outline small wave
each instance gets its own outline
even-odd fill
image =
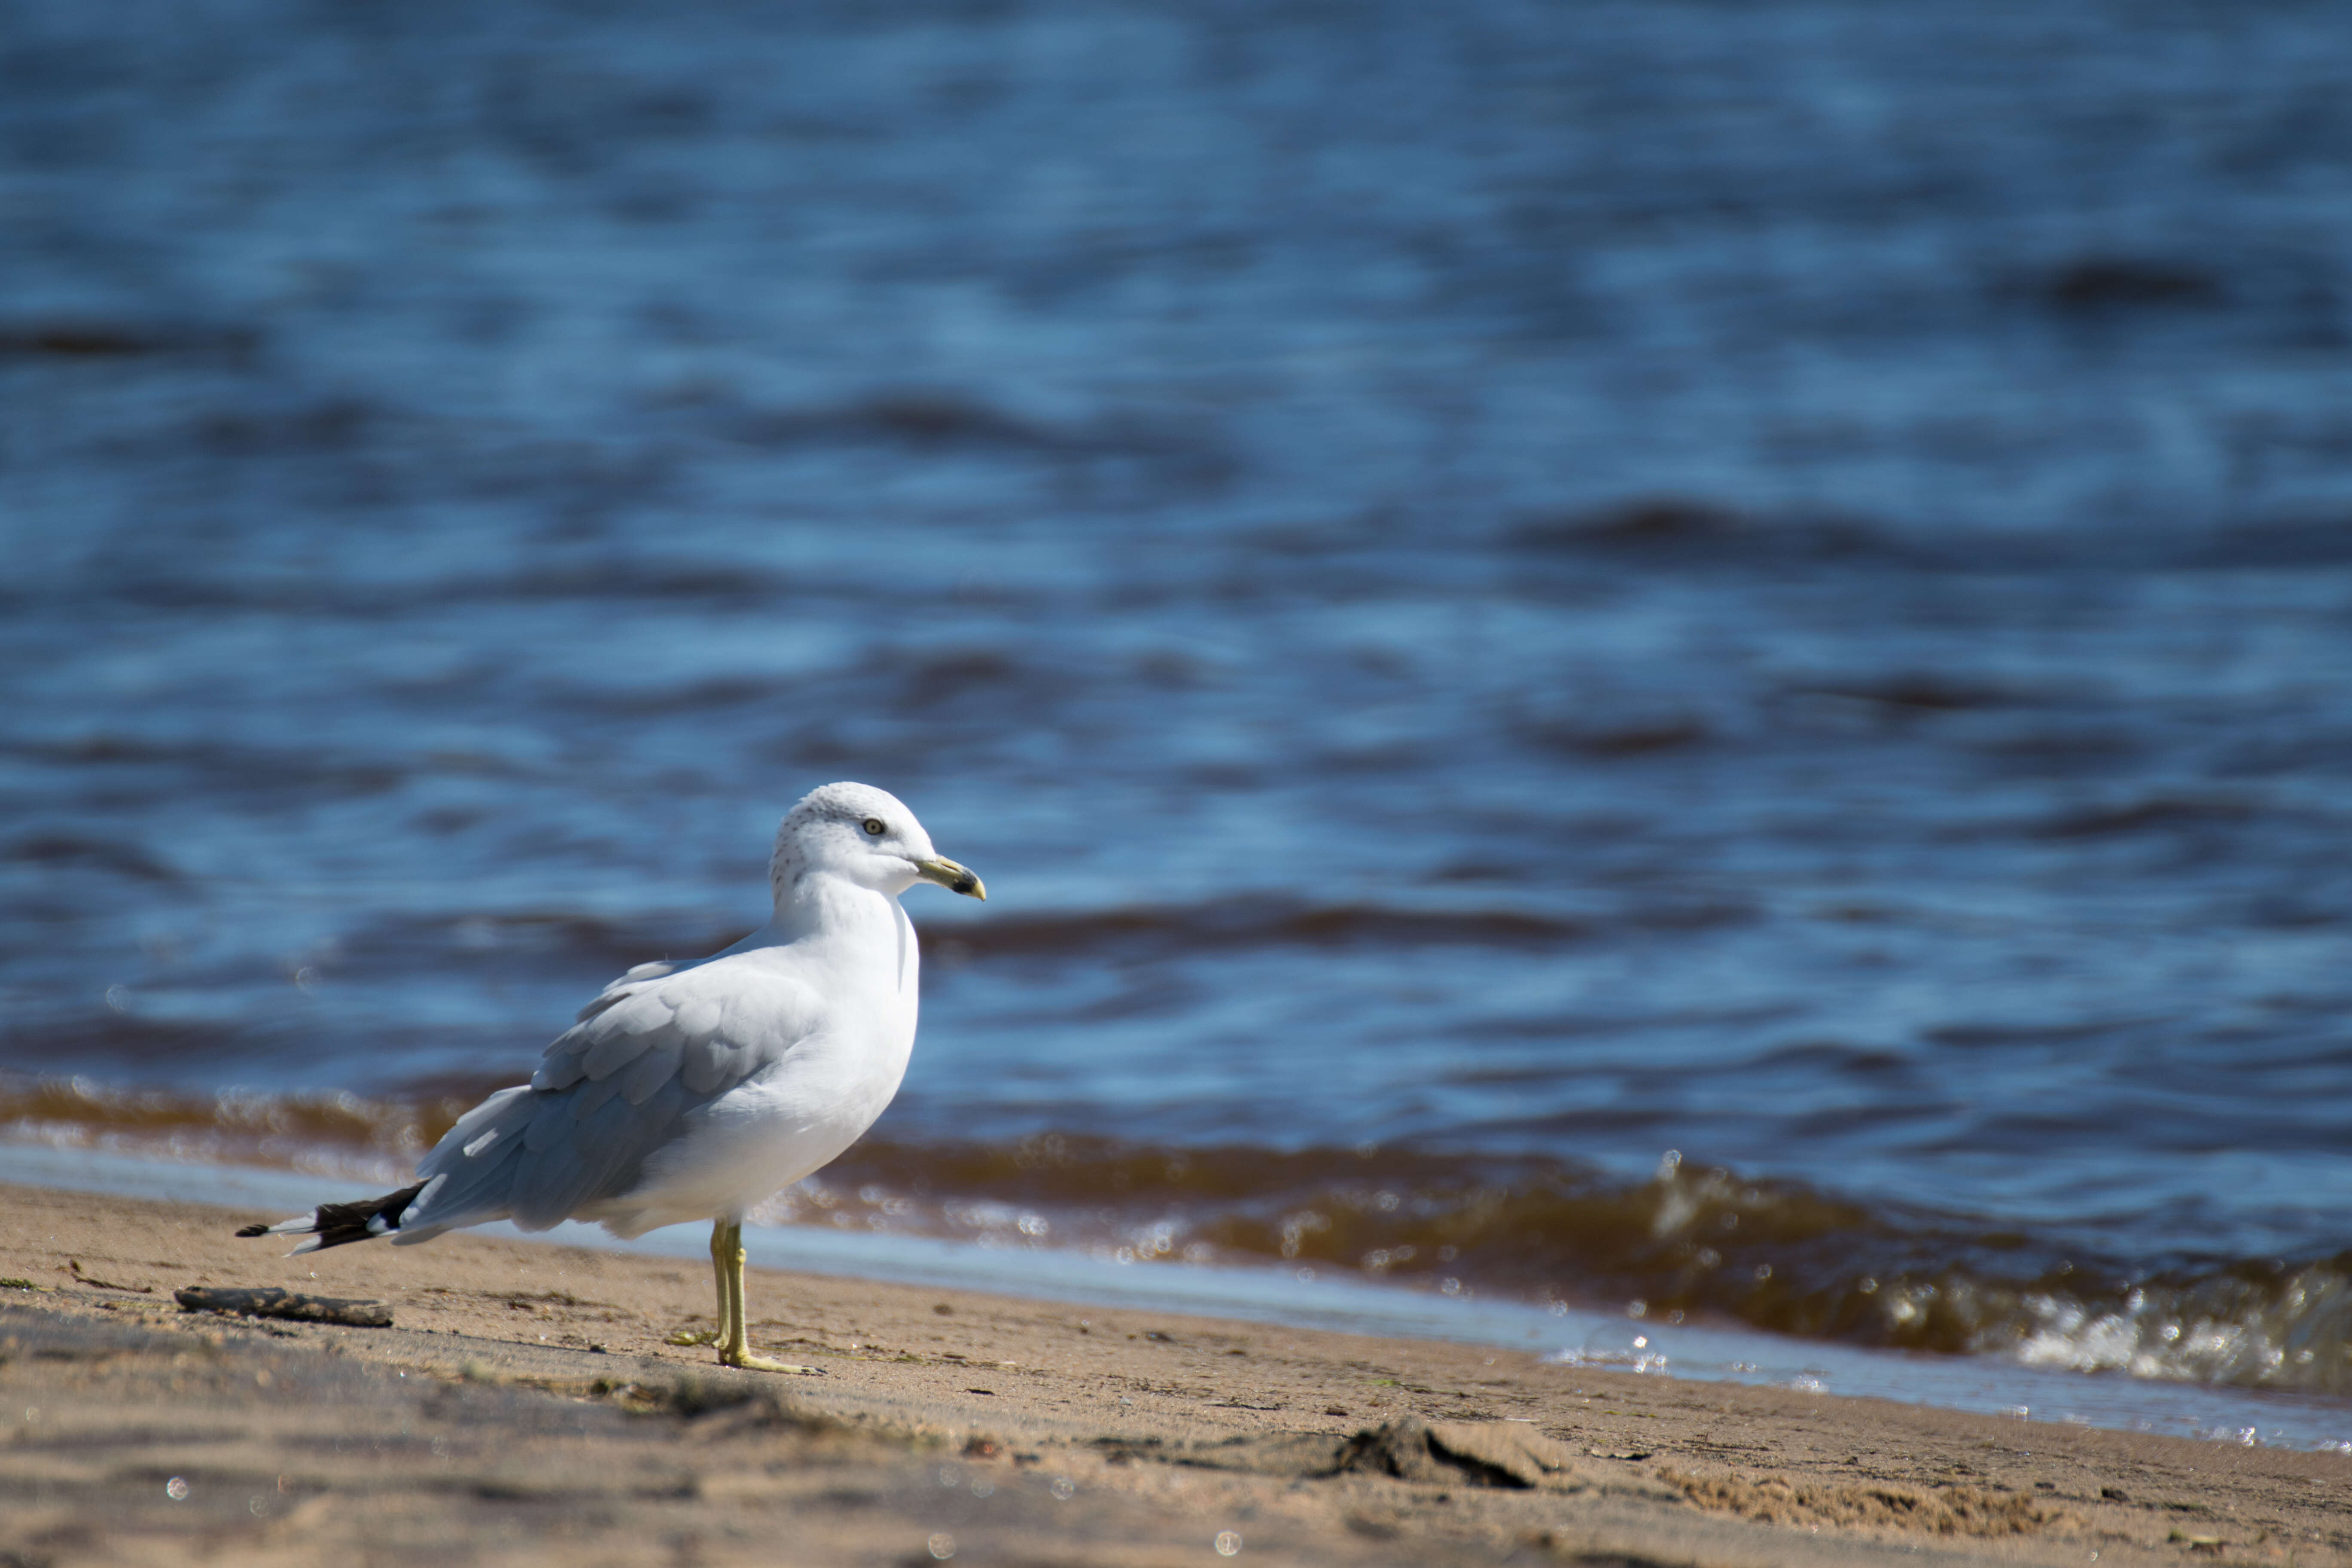
[[[1906,673],[1884,679],[1826,682],[1794,688],[1790,695],[1800,698],[1824,698],[1874,705],[1883,709],[1925,712],[1959,711],[2017,705],[2030,700],[2002,688],[1955,679],[1946,674]]]
[[[1184,955],[1208,951],[1278,946],[1333,947],[1357,945],[1544,947],[1587,937],[1594,929],[1582,920],[1510,910],[1411,910],[1360,904],[1313,904],[1271,898],[1238,899],[1190,906],[1135,907],[952,924],[952,935],[968,955],[1056,955],[1108,950],[1137,955]]]
[[[2157,830],[2185,830],[2242,823],[2258,814],[2254,804],[2242,799],[2159,795],[2107,805],[2090,806],[2063,813],[2038,825],[2035,830],[2041,837],[2058,838],[2089,837]]]
[[[166,1070],[165,1064],[213,1058],[251,1039],[248,1032],[206,1018],[157,1018],[107,1004],[81,1013],[46,1016],[29,1013],[16,1014],[0,1032],[0,1052],[22,1069],[36,1064],[78,1065],[99,1061],[147,1064],[146,1070]],[[9,1102],[0,1096],[0,1110]]]
[[[182,874],[167,862],[135,845],[117,843],[70,833],[32,833],[0,847],[0,859],[21,863],[64,865],[112,873],[135,880],[167,884],[184,881]]]
[[[651,960],[698,959],[720,951],[746,933],[741,926],[719,927],[693,922],[614,920],[576,910],[524,909],[497,912],[436,913],[380,921],[343,937],[339,949],[341,960],[380,973],[413,967],[438,972],[452,964],[484,961],[489,954],[505,963],[520,952],[557,960],[567,972],[575,969],[599,984],[612,974]]]
[[[45,320],[0,321],[0,359],[23,356],[75,360],[107,360],[166,355],[218,357],[241,362],[250,357],[262,341],[259,333],[248,328],[149,321],[108,321],[92,318],[59,318]]]
[[[887,445],[931,454],[946,450],[1025,456],[1060,461],[1108,459],[1143,462],[1196,481],[1220,482],[1231,476],[1235,460],[1202,429],[1173,429],[1113,415],[1081,423],[1052,422],[1015,414],[955,391],[905,387],[839,405],[744,413],[728,427],[734,439],[752,447]]]
[[[2087,1372],[2120,1371],[2137,1376],[2251,1385],[2273,1385],[2335,1394],[2352,1393],[2352,1251],[2295,1264],[2267,1260],[2236,1262],[2210,1271],[2171,1270],[2131,1288],[2122,1298],[2090,1300],[2061,1293],[2027,1293],[2013,1352],[2029,1364]]]
[[[2195,266],[2130,257],[2084,256],[2063,265],[2032,285],[2030,291],[2056,311],[2075,315],[2135,310],[2212,307],[2226,302],[2226,292],[2218,278]]]
[[[187,433],[198,447],[221,457],[237,458],[330,454],[351,451],[398,417],[390,410],[368,400],[352,396],[331,396],[280,407],[247,405],[212,408],[192,417]],[[174,605],[174,578],[160,574],[142,579],[146,602]]]
[[[755,1219],[978,1240],[995,1247],[1071,1247],[1137,1266],[1166,1262],[1271,1264],[1381,1279],[1413,1288],[1602,1307],[1654,1321],[1727,1318],[1782,1334],[1934,1352],[2004,1355],[2037,1366],[2339,1394],[2352,1393],[2352,1253],[2293,1259],[2127,1259],[2094,1258],[2054,1238],[1946,1214],[1878,1205],[1668,1158],[1639,1182],[1557,1160],[1376,1148],[1154,1147],[1073,1132],[995,1142],[867,1139],[824,1172],[770,1200]],[[76,1079],[0,1077],[0,1136],[194,1160],[273,1164],[393,1184],[494,1082],[447,1080],[406,1096],[126,1091]]]
[[[1004,648],[985,645],[919,650],[893,649],[872,660],[860,673],[861,678],[877,680],[888,688],[891,706],[901,711],[956,713],[967,710],[966,705],[977,701],[1043,704],[1057,700],[1072,689],[1072,676],[1042,661],[1021,659]]]
[[[1674,497],[1637,498],[1594,510],[1524,522],[1509,531],[1507,546],[1523,558],[1599,556],[1683,565],[1755,566],[1839,563],[1887,565],[1918,564],[1920,553],[1895,534],[1845,518],[1764,517],[1703,500]]]
[[[2285,570],[2345,566],[2352,562],[2352,521],[2336,517],[2310,519],[2270,518],[2220,529],[2186,552],[2181,564],[2193,568],[2214,570]]]
[[[0,1135],[25,1142],[210,1163],[282,1166],[371,1181],[398,1179],[475,1099],[456,1097],[434,1100],[365,1097],[346,1092],[262,1093],[228,1089],[208,1097],[176,1090],[122,1089],[79,1078],[33,1078],[0,1073]]]
[[[841,405],[747,415],[733,426],[738,438],[755,445],[880,441],[926,447],[950,446],[996,447],[1052,452],[1081,449],[1093,444],[1087,437],[1013,416],[986,404],[947,392],[906,389]]]
[[[2256,516],[2124,532],[1989,530],[1937,533],[1854,517],[1804,511],[1751,511],[1702,500],[1655,496],[1633,498],[1584,510],[1527,519],[1507,529],[1498,542],[1530,574],[1525,585],[1541,592],[1553,566],[1613,561],[1642,569],[1824,570],[1856,569],[2000,576],[2083,571],[2170,572],[2268,571],[2337,566],[2352,560],[2352,524],[2332,516]]]
[[[1540,723],[1523,725],[1517,731],[1518,737],[1531,745],[1583,758],[1601,761],[1645,756],[1659,752],[1689,749],[1714,738],[1708,726],[1701,721],[1682,716],[1614,723]]]
[[[0,743],[0,753],[61,767],[142,769],[194,773],[208,790],[239,791],[269,800],[297,796],[354,799],[392,792],[412,776],[408,763],[282,746],[239,744],[205,739],[151,739],[101,731],[74,737]],[[76,839],[80,858],[122,853],[89,839]],[[19,858],[66,858],[38,852],[26,854],[19,840]]]

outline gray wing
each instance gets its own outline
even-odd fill
[[[497,1092],[460,1120],[417,1167],[427,1188],[402,1216],[395,1240],[413,1243],[459,1226],[507,1216],[526,1230],[544,1229],[630,1192],[649,1157],[679,1132],[687,1117],[779,1061],[812,1032],[822,1007],[810,986],[772,968],[720,959],[674,973],[667,965],[641,965],[609,986],[583,1010],[575,1026],[551,1043],[530,1083]]]

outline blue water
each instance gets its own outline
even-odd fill
[[[222,5],[98,12],[32,0],[0,48],[0,1063],[17,1137],[131,1142],[210,1114],[236,1137],[347,1091],[391,1167],[441,1103],[519,1077],[582,999],[626,963],[715,949],[761,921],[766,838],[794,796],[840,776],[892,788],[991,889],[985,909],[910,898],[931,957],[916,1068],[840,1200],[948,1235],[1030,1205],[1059,1230],[1435,1277],[1439,1245],[1476,1287],[1612,1305],[1636,1295],[1784,1331],[2342,1392],[2349,1388],[2352,820],[2352,203],[2351,37],[2308,5],[1592,5],[835,8]],[[1969,1299],[1948,1322],[1885,1305]]]

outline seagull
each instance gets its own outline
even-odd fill
[[[598,1223],[624,1240],[668,1225],[709,1219],[718,1305],[717,1355],[721,1365],[776,1373],[817,1371],[753,1354],[748,1342],[740,1224],[749,1207],[831,1163],[871,1126],[898,1089],[918,1027],[919,945],[898,896],[923,880],[984,901],[980,877],[938,853],[912,811],[887,791],[846,781],[820,786],[797,803],[780,823],[770,873],[774,911],[769,923],[721,952],[695,962],[640,963],[606,986],[547,1048],[529,1083],[498,1090],[461,1118],[418,1164],[415,1184],[370,1201],[322,1204],[308,1215],[239,1229],[238,1236],[303,1235],[296,1254],[385,1237],[402,1246],[501,1218],[535,1232],[571,1218]]]

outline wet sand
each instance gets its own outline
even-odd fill
[[[299,1259],[229,1234],[245,1212],[0,1186],[0,1564],[388,1563],[1162,1564],[1234,1560],[1348,1563],[2139,1563],[2221,1559],[2335,1565],[2352,1560],[2352,1457],[2244,1447],[1542,1363],[1523,1353],[761,1271],[750,1282],[756,1345],[821,1370],[813,1377],[729,1373],[669,1336],[711,1326],[708,1272],[677,1260],[452,1236],[423,1247],[355,1247]],[[182,1311],[174,1289],[262,1286],[388,1302],[395,1326],[349,1329]]]

